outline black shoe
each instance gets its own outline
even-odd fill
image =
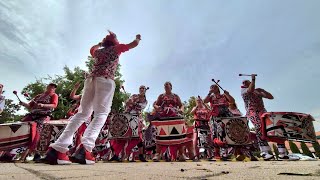
[[[117,155],[115,155],[108,161],[113,161],[122,162]]]
[[[33,160],[34,161],[37,163],[39,163],[41,159],[41,155],[39,153],[35,153]]]
[[[57,151],[55,149],[51,148],[49,148],[44,159],[41,159],[41,162],[45,162],[44,163],[53,165],[57,164]]]
[[[221,161],[228,161],[231,160],[227,157],[222,156],[221,159]]]
[[[255,156],[251,156],[253,157],[250,157],[250,161],[259,161]]]
[[[86,164],[85,149],[82,145],[81,147],[79,147],[71,157],[72,161],[73,162],[81,164]]]
[[[143,154],[139,154],[139,160],[142,162],[146,162],[148,161],[144,158]]]

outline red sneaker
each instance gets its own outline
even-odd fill
[[[72,163],[69,159],[68,155],[66,154],[68,153],[62,153],[58,151],[57,152],[57,163],[60,165],[67,165]]]
[[[83,146],[82,144],[81,144],[76,151],[73,157],[74,161],[81,164],[95,164],[95,159],[91,152],[87,151]]]

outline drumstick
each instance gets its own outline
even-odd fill
[[[239,74],[239,76],[253,76],[251,75],[257,76],[257,74]]]
[[[212,80],[221,90],[226,91],[217,83],[220,82],[220,80],[216,81],[213,79]]]
[[[127,93],[125,90],[125,89],[123,85],[121,87],[125,93],[126,95]]]
[[[147,86],[146,91],[149,90],[149,86],[148,88]]]
[[[13,94],[15,94],[19,101],[20,102],[22,102],[17,94],[17,91],[13,91]]]
[[[198,97],[202,102],[205,107],[210,110],[210,108],[206,105],[208,104],[204,103],[203,99],[198,95]]]

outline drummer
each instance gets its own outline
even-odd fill
[[[158,96],[157,100],[154,102],[153,106],[156,111],[157,116],[164,117],[175,117],[182,116],[183,110],[184,112],[184,107],[179,96],[176,94],[172,93],[172,86],[171,82],[165,82],[164,87],[165,91],[166,92]],[[160,153],[163,146],[157,144],[156,147],[156,153],[153,159],[153,161],[159,161],[160,157]],[[179,156],[181,161],[184,161],[183,148],[182,146],[179,146]]]
[[[23,106],[30,110],[30,114],[29,112],[21,121],[27,122],[29,121],[33,121],[37,124],[35,137],[32,143],[25,152],[23,152],[21,156],[20,161],[25,161],[27,155],[35,151],[38,145],[40,139],[40,135],[42,131],[44,122],[50,120],[50,118],[51,114],[58,104],[58,96],[55,92],[57,85],[53,83],[50,83],[46,88],[45,92],[34,97],[29,103],[21,102],[19,104]],[[34,160],[38,160],[40,159],[40,155],[36,153]]]
[[[196,100],[196,106],[192,109],[190,113],[195,116],[194,117],[195,123],[194,121],[195,128],[193,142],[194,147],[196,154],[196,155],[199,159],[199,155],[198,138],[198,133],[197,128],[203,127],[201,128],[207,128],[209,131],[210,133],[209,119],[210,121],[210,110],[208,106],[202,100],[199,95],[198,98]],[[211,137],[211,135],[208,135],[208,138],[206,142],[212,142]],[[210,151],[206,151],[208,152],[208,156],[210,157]]]
[[[115,155],[114,156],[111,160],[121,161],[118,159],[120,153],[126,145],[125,154],[128,157],[132,149],[136,146],[138,146],[139,150],[139,160],[143,162],[148,162],[145,160],[144,153],[142,137],[142,127],[143,123],[142,114],[143,109],[146,107],[148,102],[145,95],[147,88],[143,85],[142,84],[139,88],[139,94],[134,94],[126,101],[125,112],[134,115],[138,115],[139,117],[139,139],[121,140],[113,140],[111,141],[112,147],[114,150]]]
[[[264,105],[263,98],[270,99],[274,99],[273,95],[265,90],[260,88],[255,88],[255,83],[256,75],[252,75],[251,77],[251,81],[249,80],[244,80],[241,87],[241,94],[245,104],[246,113],[247,119],[251,121],[255,127],[256,135],[260,149],[261,153],[261,155],[264,159],[265,160],[269,160],[274,158],[272,154],[269,154],[269,151],[271,151],[271,149],[267,141],[262,139],[261,124],[261,115],[266,112],[267,112]],[[279,159],[283,160],[286,159],[290,159],[286,152],[286,151],[284,143],[277,143],[279,154]]]
[[[214,158],[217,159],[227,160],[227,151],[225,141],[225,134],[221,129],[219,126],[223,125],[222,124],[220,120],[216,121],[215,118],[218,117],[231,117],[234,115],[230,112],[229,107],[230,104],[235,104],[235,99],[230,95],[228,91],[225,90],[223,95],[220,91],[219,86],[215,84],[210,86],[210,89],[208,94],[204,100],[204,103],[209,103],[210,101],[211,111],[212,109],[211,114],[213,121],[213,139],[215,146],[215,151]],[[221,159],[220,152],[220,148],[222,151],[222,157]]]

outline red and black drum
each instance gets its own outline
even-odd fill
[[[192,141],[192,139],[187,137],[187,128],[185,122],[185,120],[181,117],[169,117],[165,118],[159,118],[155,120],[153,120],[151,124],[155,126],[157,130],[156,141],[157,144],[166,146],[184,144],[184,143]]]
[[[213,120],[213,130],[214,138],[216,138],[227,145],[232,146],[240,146],[247,145],[252,143],[250,136],[249,126],[248,125],[248,121],[246,117],[214,117]]]
[[[127,113],[117,113],[119,114],[114,114],[109,117],[107,125],[108,125],[108,139],[126,139],[137,138],[141,137],[139,135],[140,126],[139,117],[140,116]]]
[[[316,141],[316,136],[313,123],[314,119],[311,115],[302,113],[292,112],[268,112],[261,115],[262,125],[263,138],[267,140],[276,142],[286,140],[291,140],[307,142],[312,142]]]
[[[64,130],[69,121],[68,119],[61,119],[59,120],[52,120],[45,122],[44,123],[43,131],[42,132],[40,136],[40,140],[38,146],[38,151],[43,152],[43,153],[46,152],[50,144],[55,142],[60,136]]]

